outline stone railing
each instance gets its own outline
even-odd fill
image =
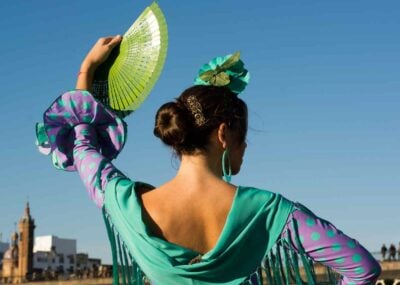
[[[400,279],[381,279],[377,281],[375,285],[400,285]]]

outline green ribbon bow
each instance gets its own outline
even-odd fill
[[[230,55],[225,56],[217,57],[213,59],[208,63],[203,65],[199,71],[198,75],[195,79],[194,84],[198,85],[227,86],[231,91],[238,94],[244,90],[249,81],[250,77],[249,71],[245,69],[243,61],[240,60],[240,51]]]

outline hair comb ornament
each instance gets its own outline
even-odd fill
[[[238,94],[244,90],[248,83],[250,78],[249,72],[244,68],[244,64],[240,57],[240,52],[236,52],[236,53],[225,56],[217,57],[213,59],[208,63],[203,65],[200,69],[196,78],[195,77],[194,85],[226,86],[234,93]]]
[[[94,97],[110,108],[121,117],[125,117],[138,108],[148,95],[157,81],[164,65],[168,46],[168,34],[166,21],[163,13],[157,3],[153,2],[150,6],[145,9],[123,36],[121,43],[112,52],[107,60],[99,66],[94,75],[93,88]]]
[[[186,101],[188,110],[190,111],[193,116],[195,120],[195,122],[199,127],[203,126],[206,122],[206,120],[203,114],[202,108],[200,103],[198,101],[195,96],[189,96]]]

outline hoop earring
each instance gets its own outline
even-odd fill
[[[222,156],[222,165],[223,177],[222,177],[224,181],[229,183],[231,180],[232,173],[231,170],[231,166],[230,162],[229,153],[228,149],[225,149]],[[227,173],[226,164],[228,165],[228,171]],[[227,158],[227,162],[226,160]]]

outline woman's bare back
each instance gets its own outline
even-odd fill
[[[138,195],[141,200],[143,208],[143,215],[146,224],[154,235],[170,242],[195,251],[201,253],[205,253],[211,250],[217,242],[223,229],[234,199],[236,190],[235,186],[219,181],[215,181],[218,183],[205,183],[199,187],[190,188],[190,184],[176,183],[172,181],[158,188],[152,190],[148,189],[138,189]]]

